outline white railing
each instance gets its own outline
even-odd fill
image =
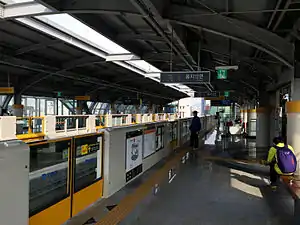
[[[24,133],[17,132],[17,128],[22,128],[18,125],[19,118],[12,116],[8,116],[0,117],[0,140],[6,140],[15,139],[17,137],[23,140],[32,139],[43,136],[52,137],[75,135],[90,133],[92,133],[105,128],[112,127],[128,126],[138,124],[142,124],[180,120],[177,114],[133,114],[108,114],[106,115],[82,115],[60,116],[48,115],[50,116],[39,117],[41,128],[36,134],[35,129],[28,129],[26,134]],[[215,121],[212,116],[202,117],[203,124],[203,128],[206,129],[212,126]],[[31,121],[37,118],[22,118],[22,119]]]

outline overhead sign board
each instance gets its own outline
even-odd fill
[[[225,91],[224,94],[225,97],[229,97],[230,93],[229,91]]]
[[[208,100],[215,101],[220,100],[225,100],[225,97],[224,96],[220,96],[218,97],[207,97],[203,99]]]
[[[90,96],[75,96],[75,100],[89,101],[90,100]]]
[[[14,94],[14,88],[12,87],[0,87],[0,94]]]
[[[183,71],[179,72],[162,72],[160,75],[160,79],[161,83],[181,83],[186,84],[205,83],[210,83],[210,71]]]
[[[201,97],[206,98],[213,97],[215,98],[220,96],[220,92],[215,92],[215,91],[213,92],[197,92],[195,93],[195,97]]]
[[[211,106],[232,106],[230,105],[234,102],[230,100],[213,100],[215,101],[211,101]]]

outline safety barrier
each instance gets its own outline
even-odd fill
[[[15,152],[8,148],[4,157],[13,156],[14,160],[23,159],[28,170],[12,170],[18,174],[14,175],[30,189],[25,191],[17,189],[14,194],[19,197],[19,201],[15,201],[23,211],[18,211],[18,215],[22,215],[25,222],[19,222],[13,224],[26,224],[28,220],[30,225],[59,225],[97,201],[103,197],[109,197],[142,174],[189,140],[189,126],[192,118],[180,119],[174,119],[168,115],[169,121],[148,122],[142,123],[133,123],[131,118],[142,119],[142,115],[107,115],[103,116],[89,115],[67,116],[44,116],[42,125],[44,132],[45,138],[41,140],[29,140],[28,145],[23,145],[25,150],[29,147],[31,152],[22,150]],[[0,136],[9,140],[16,137],[17,117],[0,117]],[[209,116],[200,118],[202,123],[202,133],[211,130],[215,125],[215,121]],[[17,166],[13,163],[0,173],[3,177],[11,175],[11,168]],[[156,116],[146,115],[143,121],[148,121]],[[26,193],[26,198],[21,198],[18,192]],[[0,208],[6,207],[6,202],[2,202]],[[0,154],[3,147],[11,146],[6,144],[0,147]],[[40,122],[29,122],[25,125],[31,124]],[[26,178],[26,182],[18,177]],[[64,126],[58,129],[58,124]],[[167,119],[166,115],[160,119]],[[24,168],[23,164],[17,165]],[[34,121],[33,118],[27,121]],[[114,117],[117,122],[113,122]],[[31,129],[32,133],[36,129]],[[26,152],[27,156],[23,157]]]
[[[25,117],[19,118],[10,116],[0,117],[0,140],[10,140],[15,139],[15,134],[20,140],[25,140],[39,138],[46,136],[49,138],[57,138],[61,136],[92,133],[101,128],[125,126],[165,121],[173,121],[177,119],[177,114],[137,114],[133,115],[129,114],[108,114],[106,115],[82,115],[60,116],[55,116],[51,115],[42,117]]]

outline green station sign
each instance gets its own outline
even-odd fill
[[[227,70],[225,69],[218,69],[217,72],[217,79],[227,79]]]

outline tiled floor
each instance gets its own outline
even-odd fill
[[[224,163],[220,164],[204,161],[201,157],[205,151],[211,151],[212,154],[226,155],[230,158],[228,151],[219,146],[217,151],[213,143],[214,141],[210,140],[210,145],[206,145],[205,150],[199,151],[197,159],[189,162],[178,175],[171,184],[166,187],[159,192],[155,200],[145,207],[135,221],[131,222],[132,225],[238,225],[273,225],[290,224],[292,217],[293,210],[292,199],[282,187],[276,192],[272,192],[266,184],[267,180],[265,177],[269,169],[259,165],[236,165]],[[245,158],[252,157],[255,150],[255,145],[250,148],[239,148],[240,153],[240,157]],[[236,149],[232,153],[238,153]]]

